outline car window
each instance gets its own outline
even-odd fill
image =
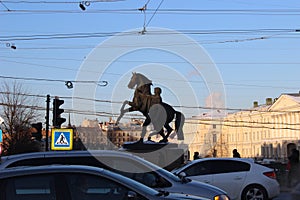
[[[249,171],[250,169],[250,164],[246,163],[246,162],[230,160],[207,160],[209,161],[204,161],[193,164],[182,171],[186,173],[187,176],[208,175],[211,174],[228,173],[235,172]]]
[[[31,159],[24,159],[13,162],[12,163],[7,165],[5,168],[8,168],[20,166],[30,166],[39,165],[34,163],[38,163],[36,161],[40,160],[40,158],[33,158]],[[10,162],[9,160],[6,162]],[[3,166],[5,163],[4,161]]]
[[[112,180],[107,179],[103,177],[98,176],[94,176],[86,174],[81,174],[69,174],[65,175],[69,190],[71,191],[72,200],[97,200],[101,199],[118,200],[127,199],[127,195],[130,190],[126,187]],[[137,199],[143,200],[147,198],[145,198],[139,194]]]
[[[206,161],[202,162],[196,163],[190,166],[183,171],[185,172],[187,176],[193,176],[202,175],[206,175],[211,173],[211,169],[210,162]]]
[[[5,199],[10,200],[8,199],[23,200],[41,200],[39,199],[48,200],[52,200],[56,199],[55,183],[54,178],[53,176],[47,175],[33,175],[29,176],[25,176],[12,178],[6,180],[6,183],[2,188],[3,191],[0,192],[5,194]]]
[[[227,173],[237,172],[248,171],[250,170],[250,164],[246,163],[246,162],[230,160],[211,160],[210,162],[211,168],[211,172],[212,174]]]

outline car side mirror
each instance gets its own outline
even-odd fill
[[[180,172],[177,176],[179,177],[182,183],[184,183],[189,182],[187,178],[186,177],[186,173],[184,172]]]
[[[180,179],[184,179],[186,177],[186,173],[184,172],[182,172],[178,174],[178,176]]]
[[[136,192],[132,191],[128,191],[127,195],[127,199],[130,200],[135,200],[137,196]]]

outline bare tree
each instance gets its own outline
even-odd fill
[[[31,139],[31,133],[30,128],[32,123],[36,120],[39,115],[38,108],[39,101],[37,101],[37,98],[29,94],[20,83],[16,82],[9,83],[4,81],[0,88],[0,102],[2,106],[2,113],[1,115],[4,120],[5,132],[3,141],[4,153],[9,155],[10,154],[20,153],[24,152],[35,151],[33,143]]]

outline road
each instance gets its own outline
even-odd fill
[[[289,192],[281,192],[283,193],[279,193],[281,194],[277,197],[272,200],[292,200],[291,195]]]

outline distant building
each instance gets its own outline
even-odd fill
[[[273,158],[282,160],[286,160],[292,148],[300,148],[300,126],[299,122],[300,118],[300,93],[294,94],[283,94],[278,98],[272,99],[267,97],[265,104],[258,106],[258,102],[254,102],[253,107],[251,109],[230,114],[223,120],[222,129],[222,134],[227,135],[227,142],[229,150],[238,149],[242,157],[253,157]]]
[[[203,113],[201,115],[197,116],[187,119],[183,127],[183,131],[185,136],[184,144],[188,144],[188,148],[190,153],[190,156],[194,154],[194,152],[199,152],[201,157],[211,157],[215,156],[222,157],[227,155],[228,148],[226,144],[226,139],[225,141],[224,136],[222,133],[222,121],[224,117],[224,113],[219,111],[211,111],[213,112]],[[191,157],[188,159],[192,159]]]
[[[242,157],[261,158],[272,158],[286,161],[291,149],[295,148],[300,149],[300,93],[293,93],[291,94],[283,94],[274,99],[268,97],[265,103],[261,105],[255,100],[252,108],[224,115],[213,115],[209,113],[204,113],[200,116],[198,116],[187,119],[184,126],[185,142],[189,147],[190,155],[198,151],[202,157],[208,156],[227,157],[232,157],[232,150],[237,148]]]
[[[93,120],[87,119],[86,119],[82,121],[81,126],[82,127],[98,127],[99,126],[99,122],[98,119]]]
[[[81,126],[77,127],[75,133],[75,138],[78,137],[82,142],[87,149],[117,149],[121,147],[126,142],[130,142],[139,141],[141,134],[143,121],[134,119],[127,123],[119,123],[117,126],[115,121],[111,118],[106,122],[99,122],[97,119],[93,120],[87,119],[83,121]],[[157,142],[160,138],[155,136],[151,138]],[[147,127],[147,134],[153,129]]]
[[[113,145],[117,147],[121,147],[124,143],[125,142],[130,142],[139,140],[142,129],[142,125],[141,127],[142,122],[141,121],[133,120],[130,122],[124,124],[124,123],[116,125],[114,120],[109,119],[111,120],[108,122],[100,123],[101,130],[106,133],[108,139]]]
[[[106,133],[102,131],[100,127],[83,127],[79,126],[81,127],[76,127],[75,132],[75,136],[74,140],[76,141],[76,138],[79,138],[86,149],[113,149],[114,147],[110,143],[108,140]]]

